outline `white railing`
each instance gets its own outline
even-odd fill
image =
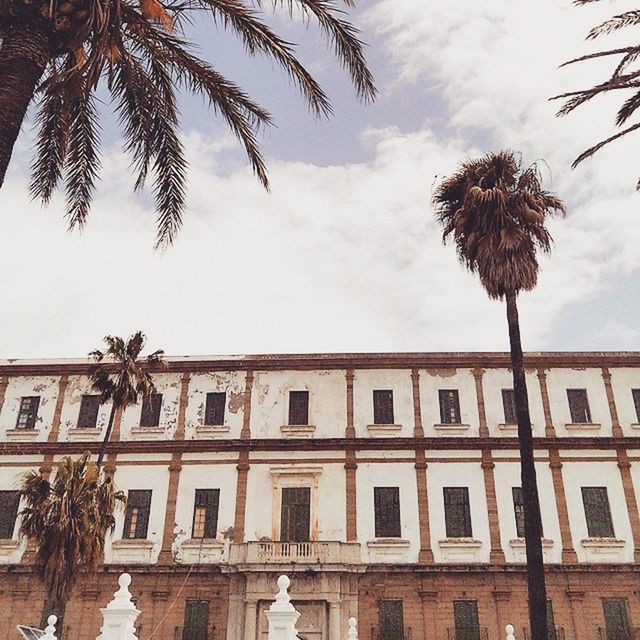
[[[360,545],[356,543],[347,543],[336,541],[313,541],[295,542],[273,541],[266,540],[262,541],[251,541],[244,543],[230,545],[229,564],[278,564],[294,563],[321,564],[356,564],[360,562]]]
[[[257,551],[258,561],[264,562],[281,560],[285,561],[298,560],[312,560],[320,562],[325,562],[329,560],[330,556],[330,543],[326,542],[313,542],[309,541],[301,542],[282,542],[266,541],[257,543]]]

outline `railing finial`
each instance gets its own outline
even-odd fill
[[[510,624],[509,624],[505,626],[506,635],[506,640],[517,640],[515,639],[514,630],[514,626]]]

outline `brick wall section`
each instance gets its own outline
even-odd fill
[[[573,563],[577,562],[577,556],[573,546],[572,540],[562,472],[562,465],[559,454],[558,449],[549,449],[549,465],[551,469],[558,514],[560,530],[562,550],[562,563]]]
[[[602,367],[602,376],[605,388],[612,425],[612,433],[613,437],[623,437],[624,435],[620,425],[619,419],[615,402],[615,399],[611,383],[611,375],[609,369],[606,367]]]
[[[486,416],[485,403],[482,379],[483,379],[484,370],[479,368],[473,369],[473,374],[475,382],[476,395],[479,418],[479,436],[488,438],[490,434],[489,433]]]
[[[48,437],[48,442],[56,442],[58,439],[62,408],[64,403],[66,390],[68,383],[68,375],[62,375],[59,381],[58,391],[52,424]]]
[[[419,382],[419,372],[417,369],[413,369],[411,374],[412,382],[413,405],[414,409],[414,437],[419,438],[424,437],[424,431],[422,421]]]
[[[628,514],[629,514],[634,546],[634,559],[636,563],[640,563],[640,516],[637,503],[636,494],[632,479],[630,462],[627,453],[626,449],[618,449],[617,454],[618,461]]]
[[[554,438],[556,436],[552,418],[548,392],[546,372],[541,368],[537,370],[537,375],[539,383],[545,419],[545,436],[548,438]]]
[[[248,451],[243,449],[240,453],[237,468],[237,475],[236,498],[233,539],[233,543],[244,543],[245,517],[246,511],[248,475],[250,466],[248,460]]]
[[[490,449],[482,449],[482,467],[484,479],[490,538],[490,562],[495,563],[505,563],[505,557],[501,545],[499,523],[495,485],[494,471],[495,465],[493,459],[492,453]]]
[[[243,439],[248,439],[251,437],[250,432],[251,402],[252,391],[254,378],[254,371],[247,371],[245,385],[243,407],[243,424],[240,436]]]
[[[354,449],[350,448],[346,453],[345,467],[346,479],[346,536],[348,542],[357,542],[357,487],[356,478],[357,470],[356,455]]]

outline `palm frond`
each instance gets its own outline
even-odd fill
[[[603,147],[620,138],[636,130],[640,129],[640,123],[638,123],[625,129],[622,131],[615,134],[591,147],[579,155],[573,163],[572,168],[576,167],[586,159],[592,156]]]
[[[602,35],[608,34],[620,29],[630,26],[634,26],[640,24],[640,10],[632,10],[616,16],[593,28],[587,35],[587,39],[594,39]]]

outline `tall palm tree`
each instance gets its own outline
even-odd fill
[[[126,501],[123,493],[116,490],[110,477],[100,478],[98,466],[89,462],[88,451],[76,460],[66,457],[61,460],[51,482],[38,472],[30,471],[23,476],[20,491],[25,506],[21,511],[20,535],[35,542],[35,564],[44,582],[47,595],[42,615],[42,628],[50,614],[57,614],[60,639],[67,601],[81,571],[94,571],[102,560],[106,534],[114,530],[114,514],[117,507]]]
[[[29,104],[36,101],[38,133],[31,183],[32,194],[47,204],[64,173],[66,184],[66,208],[70,228],[82,227],[88,215],[95,183],[100,171],[98,114],[96,92],[101,84],[111,95],[123,130],[125,148],[133,158],[138,190],[151,172],[157,215],[157,246],[171,243],[180,225],[185,204],[186,161],[178,132],[180,118],[175,98],[178,86],[200,95],[219,113],[242,143],[258,180],[268,188],[266,168],[255,136],[258,128],[271,122],[270,114],[235,84],[218,73],[212,65],[192,53],[193,45],[180,28],[186,23],[212,18],[215,23],[237,34],[249,55],[265,55],[285,70],[304,95],[312,111],[319,116],[331,115],[331,106],[325,92],[297,58],[293,46],[274,32],[265,22],[265,0],[0,0],[0,187]],[[354,82],[358,94],[365,102],[374,98],[376,92],[357,31],[344,17],[340,5],[354,6],[355,0],[269,0],[275,9],[281,5],[315,20]]]
[[[617,112],[615,123],[618,128],[625,128],[587,149],[577,157],[573,164],[573,168],[608,144],[639,129],[640,123],[624,126],[640,107],[640,71],[635,64],[640,56],[640,44],[605,50],[579,57],[566,62],[563,66],[592,59],[612,56],[616,59],[614,69],[610,77],[603,82],[586,89],[568,92],[556,96],[552,99],[566,99],[557,115],[563,116],[597,96],[610,92],[628,89],[633,91],[632,95],[628,96]],[[640,9],[636,9],[615,16],[592,29],[587,35],[587,39],[594,39],[602,35],[609,34],[625,27],[640,25]],[[581,5],[590,4],[601,0],[574,0],[574,4]],[[635,188],[640,191],[640,179]]]
[[[97,462],[98,469],[101,466],[113,427],[116,411],[124,409],[128,406],[137,404],[140,399],[146,400],[156,391],[149,368],[164,365],[162,350],[157,350],[144,358],[139,357],[146,343],[146,336],[139,330],[126,340],[108,335],[103,339],[107,346],[106,351],[94,350],[89,354],[96,362],[91,373],[92,387],[100,393],[100,403],[112,402],[107,429],[100,450]]]
[[[506,301],[521,464],[521,477],[524,507],[530,623],[532,640],[547,640],[546,593],[541,539],[542,528],[535,467],[531,426],[517,306],[518,292],[534,289],[539,269],[537,252],[550,252],[552,239],[544,224],[549,214],[564,213],[564,204],[559,198],[542,189],[541,178],[536,165],[523,169],[520,159],[512,152],[489,153],[479,160],[468,160],[462,163],[456,173],[445,179],[437,186],[433,198],[437,219],[443,227],[443,240],[453,237],[459,259],[471,272],[477,273],[490,298]]]

